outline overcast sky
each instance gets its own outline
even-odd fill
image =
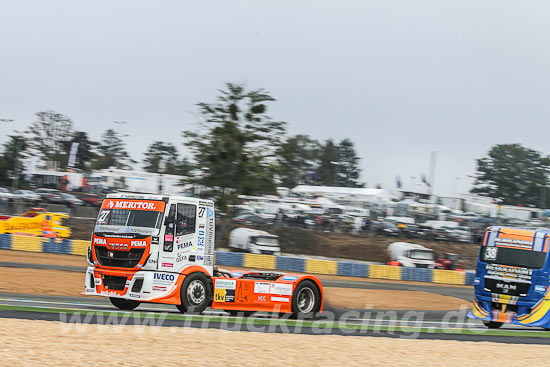
[[[380,182],[386,189],[395,187],[395,176],[400,176],[406,188],[412,178],[428,172],[430,151],[437,151],[435,193],[449,195],[468,190],[476,159],[484,155],[493,144],[517,142],[549,154],[550,68],[550,3],[546,1],[443,1],[439,0],[275,1],[10,1],[0,0],[0,117],[16,120],[9,125],[0,125],[0,143],[12,128],[25,129],[37,111],[51,109],[72,117],[77,129],[88,131],[97,140],[103,130],[114,127],[113,120],[129,121],[121,130],[130,135],[129,151],[138,160],[152,139],[173,142],[182,150],[181,130],[192,129],[196,102],[211,101],[225,82],[245,83],[251,88],[265,88],[278,100],[268,112],[276,119],[287,121],[289,134],[309,134],[318,140],[352,138],[361,158],[362,178],[371,187]]]

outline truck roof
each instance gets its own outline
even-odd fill
[[[197,205],[214,206],[214,204],[212,200],[191,197],[184,196],[168,195],[150,194],[136,193],[118,192],[120,193],[112,193],[107,195],[106,198],[111,199],[119,198],[120,199],[128,199],[151,200],[163,200],[168,199],[185,201],[190,202],[195,202]]]
[[[388,250],[390,247],[394,249],[399,249],[418,250],[422,250],[433,251],[432,249],[428,248],[425,247],[419,244],[410,243],[406,242],[393,242],[388,246]]]
[[[519,236],[524,236],[531,237],[537,234],[541,234],[545,236],[550,236],[550,229],[546,228],[539,228],[517,227],[495,226],[491,226],[487,228],[487,231],[503,234]]]

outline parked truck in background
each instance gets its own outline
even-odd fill
[[[407,267],[422,268],[434,269],[434,255],[433,250],[427,248],[421,245],[417,244],[402,242],[394,242],[389,245],[387,249],[388,264]]]
[[[229,250],[236,251],[248,252],[256,254],[280,255],[280,249],[278,240],[278,236],[269,233],[265,231],[241,227],[243,228],[236,228],[232,230],[229,236]]]

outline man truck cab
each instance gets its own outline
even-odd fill
[[[313,276],[264,272],[245,272],[233,273],[214,268],[215,218],[214,205],[212,201],[186,197],[118,193],[108,195],[102,203],[88,250],[87,260],[89,265],[86,274],[84,295],[108,296],[113,305],[122,309],[133,309],[143,302],[174,304],[182,312],[201,312],[208,307],[231,311],[260,311],[290,313],[297,315],[316,313],[322,311],[323,295],[321,282]]]
[[[550,295],[548,290],[550,267],[548,252],[550,236],[550,230],[502,227],[489,227],[486,231],[480,249],[474,282],[475,293],[473,307],[468,316],[474,318],[482,320],[488,328],[498,328],[506,322],[520,325],[550,328]]]

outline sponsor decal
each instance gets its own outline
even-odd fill
[[[108,248],[111,250],[129,250],[129,245],[125,243],[108,243]]]
[[[100,295],[109,296],[115,296],[120,295],[116,292],[118,291],[107,290],[106,292],[105,290],[100,292]]]
[[[214,292],[214,302],[234,302],[235,300],[235,290],[227,289],[215,289]]]
[[[274,302],[288,302],[291,300],[287,297],[281,297],[275,296],[271,296],[271,301]]]
[[[205,231],[202,229],[201,228],[198,232],[198,244],[197,242],[198,247],[203,247],[205,242]]]
[[[176,258],[176,262],[180,262],[187,261],[187,256],[183,254],[178,254]]]
[[[165,206],[165,202],[161,201],[139,200],[129,200],[111,199],[107,199],[103,201],[101,209],[107,209],[111,210],[116,209],[142,210],[151,211],[164,211]]]
[[[155,265],[153,264],[157,264],[157,260],[149,258],[151,259],[148,260],[148,264]]]
[[[132,240],[131,243],[131,247],[146,247],[147,245],[147,241],[143,240]]]
[[[270,292],[270,283],[268,282],[254,282],[254,293],[269,294]]]
[[[214,300],[216,302],[235,302],[236,280],[224,279],[215,279]]]
[[[230,279],[215,279],[215,288],[218,289],[226,289],[235,290],[236,288],[236,280]]]
[[[294,281],[298,279],[298,276],[291,275],[287,275],[281,278],[283,280],[290,281]]]
[[[210,208],[206,208],[207,216],[207,218],[211,218],[214,214],[214,211]]]
[[[173,263],[162,263],[161,266],[164,267],[168,267],[172,268],[174,265]]]
[[[267,296],[263,295],[261,295],[257,297],[257,301],[260,302],[267,302]]]
[[[110,250],[124,251],[128,251],[132,248],[146,248],[149,242],[149,238],[145,239],[139,240],[127,238],[112,238],[108,237],[106,238],[94,236],[92,241],[94,245],[105,246]]]
[[[526,240],[516,239],[503,238],[497,237],[494,241],[495,246],[500,247],[511,247],[519,249],[530,250],[532,250],[531,249],[533,245],[533,241]]]
[[[536,285],[535,288],[535,292],[544,293],[546,291],[546,287],[542,285]]]
[[[294,285],[290,284],[270,283],[270,293],[272,294],[285,295],[292,295],[292,290],[293,286]]]
[[[101,285],[102,281],[101,278],[95,278],[95,285]]]
[[[93,241],[94,244],[102,245],[106,245],[107,243],[106,239],[105,238],[101,238],[95,237]]]
[[[187,250],[187,251],[193,246],[192,241],[186,241],[188,242],[177,243],[177,249],[180,250]]]
[[[486,269],[487,275],[495,276],[512,279],[518,279],[530,281],[532,276],[532,269],[524,268],[520,268],[495,264],[486,264]]]
[[[212,256],[206,256],[204,260],[204,265],[214,265],[214,257]]]
[[[132,298],[140,298],[140,294],[138,293],[131,293],[128,295]]]
[[[151,238],[153,239],[152,240],[151,243],[154,244],[159,244],[159,237],[155,236]]]
[[[197,255],[196,258],[197,261],[203,261],[204,259],[204,257],[199,255]]]
[[[208,206],[212,207],[214,206],[213,203],[203,201],[199,201],[199,206]]]
[[[160,286],[156,285],[152,287],[152,290],[155,291],[166,291],[167,289],[168,288],[164,286]]]
[[[158,285],[162,286],[166,286],[171,285],[175,282],[176,278],[176,275],[168,273],[154,273],[153,278],[153,286],[158,286]]]
[[[206,239],[206,254],[209,255],[213,255],[214,249],[214,230],[215,232],[214,224],[214,220],[213,218],[209,218],[207,223],[206,234],[207,234]]]

